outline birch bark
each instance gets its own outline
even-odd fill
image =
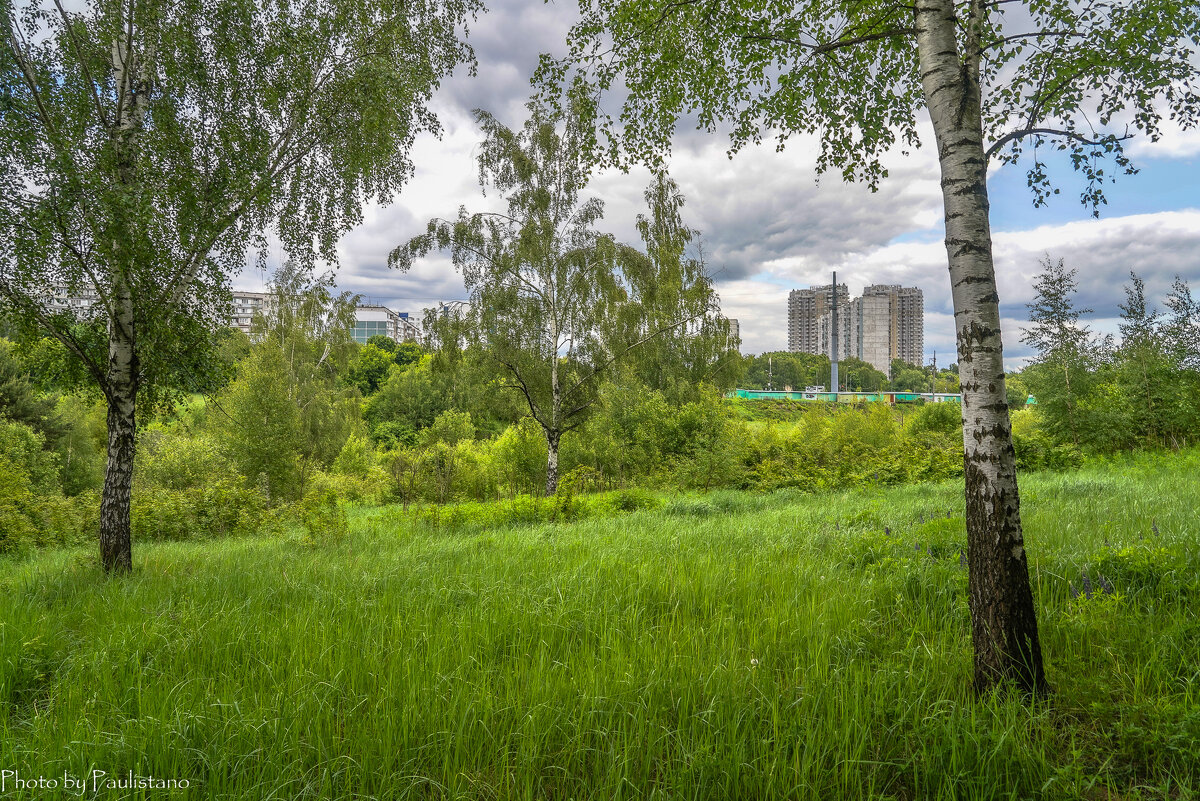
[[[561,437],[562,388],[560,383],[558,345],[560,331],[556,314],[552,322],[551,341],[551,405],[550,426],[545,429],[548,451],[546,493],[547,498],[556,494],[558,483],[559,446]]]
[[[133,262],[139,255],[133,241],[133,230],[127,208],[116,208],[114,229],[111,306],[108,327],[109,357],[102,387],[107,397],[107,462],[101,500],[99,540],[102,566],[106,572],[128,572],[132,571],[130,514],[136,435],[136,401],[139,385],[139,372],[136,343],[136,319],[130,275],[133,271]],[[137,183],[136,152],[147,101],[147,83],[144,69],[138,69],[131,36],[124,41],[114,41],[111,52],[113,76],[118,91],[117,122],[112,134],[116,182],[127,200],[135,196]]]
[[[920,0],[914,15],[923,90],[933,124],[938,149],[945,214],[946,239],[956,327],[962,398],[969,575],[968,587],[974,649],[974,685],[980,693],[1009,681],[1031,694],[1047,691],[1021,526],[1015,464],[1006,396],[999,311],[993,262],[982,126],[977,22],[982,12],[978,0],[971,5],[964,56],[956,36],[957,21],[953,0]]]

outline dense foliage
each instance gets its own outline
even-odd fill
[[[1037,350],[1032,364],[1020,373],[1021,387],[1035,398],[1040,430],[1056,442],[1070,442],[1090,452],[1109,453],[1133,448],[1180,447],[1200,440],[1200,304],[1193,298],[1186,282],[1177,277],[1162,301],[1167,312],[1156,311],[1140,277],[1132,273],[1122,308],[1119,339],[1094,334],[1081,320],[1092,310],[1076,308],[1073,298],[1076,290],[1075,273],[1059,261],[1045,260],[1031,312],[1032,325],[1024,340]]]
[[[547,481],[547,439],[523,400],[495,370],[486,343],[426,352],[417,344],[379,340],[360,346],[350,336],[354,297],[334,292],[331,281],[290,264],[274,276],[270,313],[258,317],[253,337],[226,331],[217,336],[223,385],[174,406],[160,406],[141,431],[132,524],[137,539],[191,539],[266,532],[327,518],[342,502],[396,503],[420,519],[458,520],[465,512],[438,512],[439,507],[476,503],[483,518],[535,521],[575,516],[591,507],[590,493],[617,493],[616,506],[643,506],[645,491],[795,490],[814,492],[960,477],[962,430],[956,403],[898,406],[723,398],[721,388],[697,382],[687,360],[662,361],[657,386],[648,386],[636,361],[604,376],[591,414],[561,445],[562,486],[554,498],[539,500]],[[1121,344],[1092,336],[1071,307],[1071,274],[1049,261],[1041,292],[1057,281],[1055,304],[1037,300],[1030,340],[1051,343],[1030,366],[1009,376],[1014,444],[1021,469],[1074,468],[1090,453],[1194,443],[1200,430],[1200,354],[1197,350],[1197,305],[1184,282],[1177,280],[1158,314],[1137,279],[1129,286]],[[0,551],[12,554],[40,545],[74,543],[95,535],[104,455],[104,409],[101,400],[65,375],[43,370],[54,344],[36,340],[18,347],[0,339],[0,532]],[[821,382],[829,367],[823,356],[776,353],[743,359],[744,384]],[[954,368],[935,374],[896,362],[890,387],[906,381],[949,388]],[[1077,334],[1069,353],[1086,356],[1064,363],[1068,338],[1053,330],[1055,313]]]

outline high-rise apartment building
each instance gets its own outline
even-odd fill
[[[822,353],[828,350],[828,346],[822,351],[820,322],[821,316],[832,310],[833,296],[833,284],[790,291],[788,303],[788,349],[792,352]],[[839,314],[849,298],[847,284],[838,284],[837,291]]]
[[[872,285],[865,288],[861,297],[851,300],[844,284],[838,284],[838,359],[856,357],[887,373],[894,358],[916,365],[923,364],[924,328],[923,292],[919,288],[894,285]],[[804,290],[793,290],[789,296],[789,351],[804,352],[831,355],[832,325],[832,285],[826,285]]]
[[[864,288],[862,302],[870,301],[871,312],[864,311],[864,317],[873,316],[878,326],[886,319],[887,335],[887,348],[885,354],[882,344],[882,336],[877,337],[872,348],[867,347],[870,343],[869,337],[862,337],[858,356],[887,373],[892,360],[899,359],[910,364],[923,365],[924,325],[923,291],[919,288],[894,285],[872,285]]]

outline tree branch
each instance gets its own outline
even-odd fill
[[[814,54],[821,54],[877,40],[899,36],[906,36],[915,35],[916,29],[912,27],[900,27],[835,41],[819,44],[808,43],[798,39],[783,37],[771,34],[744,34],[737,37],[743,40],[762,40],[795,45],[808,49]]]
[[[27,60],[21,43],[10,26],[7,32],[9,45],[20,68],[23,80],[29,89],[38,110],[38,114],[50,137],[61,154],[61,149],[58,142],[59,137],[57,129],[44,104],[32,70]]]
[[[1080,37],[1085,36],[1082,32],[1070,30],[1064,31],[1041,31],[1007,35],[994,40],[983,46],[984,50],[995,48],[1009,42],[1023,39],[1047,37],[1061,39],[1061,38]]]
[[[1058,136],[1077,141],[1090,146],[1098,146],[1126,140],[1132,138],[1133,134],[1127,133],[1121,136],[1109,135],[1094,140],[1076,132],[1067,130],[1035,127],[1027,127],[1004,135],[989,147],[985,155],[990,160],[1003,146],[1012,141],[1032,135],[1051,136]]]
[[[53,316],[47,312],[42,304],[35,301],[24,293],[13,289],[6,279],[0,277],[0,295],[6,298],[11,305],[22,308],[25,314],[35,319],[37,326],[59,341],[80,359],[86,369],[96,381],[101,390],[106,396],[110,394],[110,389],[104,370],[94,362],[83,347],[68,329],[54,324]]]
[[[512,388],[519,389],[526,398],[532,417],[546,430],[550,430],[550,426],[543,420],[536,403],[532,398],[527,386],[518,369],[513,365],[500,359],[496,359],[512,373],[516,382],[515,386],[510,384],[502,385],[506,388]]]
[[[677,321],[660,329],[633,343],[616,353],[599,365],[594,368],[586,375],[580,379],[571,387],[562,394],[564,398],[569,396],[585,383],[595,378],[604,370],[618,359],[633,349],[671,330],[703,317],[708,312],[707,308],[704,312],[685,319]]]

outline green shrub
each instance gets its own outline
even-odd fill
[[[308,492],[299,505],[299,511],[305,534],[305,544],[314,547],[322,545],[335,545],[344,542],[349,534],[349,524],[347,515],[337,495],[328,488]]]
[[[5,454],[0,454],[0,554],[12,555],[25,553],[34,548],[56,545],[71,545],[84,543],[98,531],[98,497],[92,490],[67,499],[57,492],[38,492],[24,465],[12,462]]]
[[[257,532],[266,515],[267,499],[258,489],[246,487],[240,480],[225,477],[198,488],[174,489],[145,485],[136,488],[132,497],[130,518],[132,535],[135,540],[192,540],[249,535]]]
[[[958,403],[933,403],[921,406],[914,412],[908,415],[905,424],[906,431],[910,435],[929,433],[961,437],[962,425],[962,409]]]
[[[389,494],[390,484],[388,472],[380,466],[378,457],[369,440],[357,435],[352,435],[347,440],[335,461],[329,474],[319,472],[309,479],[309,486],[322,491],[328,489],[341,498],[348,501],[379,503]]]
[[[372,440],[381,447],[387,449],[393,449],[399,447],[410,447],[416,444],[417,435],[410,422],[399,420],[389,420],[376,425],[371,431]]]
[[[59,489],[59,464],[58,455],[45,449],[45,437],[26,424],[0,417],[0,456],[7,460],[13,469],[18,469],[28,478],[30,491],[36,494],[46,494],[57,493]]]
[[[29,475],[21,465],[15,463],[4,454],[0,454],[0,553],[7,554],[21,553],[38,544],[40,537],[40,521]]]

